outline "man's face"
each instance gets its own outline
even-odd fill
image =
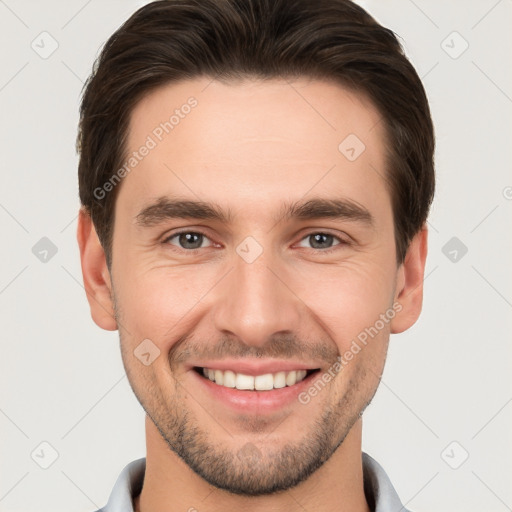
[[[344,356],[361,334],[393,307],[399,287],[391,202],[385,182],[384,135],[378,112],[364,99],[333,84],[316,81],[223,83],[200,79],[162,87],[141,100],[132,113],[128,143],[130,154],[152,139],[156,145],[122,181],[116,203],[111,277],[124,364],[134,392],[167,443],[195,471],[212,484],[233,492],[255,495],[288,488],[304,480],[335,452],[374,394],[384,365],[391,323],[381,321],[350,361]],[[199,201],[222,210],[226,218],[212,218],[197,212],[187,218],[170,215],[178,211],[164,202]],[[179,121],[169,133],[154,130],[177,110],[182,109]],[[331,209],[317,210],[321,200],[342,202],[339,217],[330,215]],[[205,378],[203,368],[209,369],[223,384]],[[198,102],[193,108],[180,109],[191,96]],[[264,390],[239,389],[255,384]],[[299,381],[294,384],[293,371],[298,370]],[[340,355],[343,367],[335,366]],[[316,384],[317,393],[307,391]]]

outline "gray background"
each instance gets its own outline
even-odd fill
[[[512,184],[511,161],[512,75],[510,67],[512,1],[369,0],[358,3],[400,36],[428,91],[436,127],[438,190],[431,217],[424,311],[419,321],[409,332],[392,337],[387,366],[380,389],[365,415],[363,448],[384,466],[407,507],[415,511],[512,511],[511,470],[512,393],[511,376],[512,279],[510,269],[512,246]],[[91,320],[83,287],[75,234],[78,206],[75,143],[80,91],[99,49],[111,33],[143,2],[130,0],[48,1],[0,0],[1,67],[0,72],[0,215],[2,243],[0,273],[1,348],[0,367],[0,511],[90,511],[105,504],[116,477],[126,463],[145,454],[143,413],[129,386],[120,360],[117,332],[103,332]]]

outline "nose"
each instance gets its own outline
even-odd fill
[[[222,289],[217,297],[214,315],[215,328],[220,332],[237,337],[243,343],[250,346],[264,346],[272,336],[278,333],[287,333],[299,331],[301,323],[301,309],[305,308],[303,302],[293,291],[293,285],[290,285],[290,274],[269,251],[265,251],[253,262],[249,263],[235,253],[233,260],[234,267],[221,282]]]

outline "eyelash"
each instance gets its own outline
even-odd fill
[[[173,250],[195,254],[198,251],[205,249],[204,247],[192,249],[186,249],[175,246],[169,243],[170,240],[183,234],[196,234],[201,235],[211,241],[206,233],[199,230],[182,230],[167,236],[162,243],[171,246]],[[335,251],[340,246],[346,246],[351,245],[351,242],[326,231],[313,231],[301,237],[300,241],[317,234],[327,235],[331,236],[339,242],[338,244],[326,249],[321,249],[309,248],[311,250],[325,254],[329,254]]]

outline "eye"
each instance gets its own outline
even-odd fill
[[[164,243],[177,246],[182,249],[191,250],[207,247],[211,246],[212,244],[207,236],[200,232],[188,231],[182,231],[171,235],[164,240]],[[208,242],[207,245],[203,245],[205,241]],[[172,241],[176,239],[176,243]]]
[[[308,246],[303,245],[304,241],[310,244],[310,248],[317,249],[327,252],[333,247],[343,244],[349,243],[336,236],[328,233],[320,232],[312,233],[303,238],[299,244],[299,246],[304,247]]]

